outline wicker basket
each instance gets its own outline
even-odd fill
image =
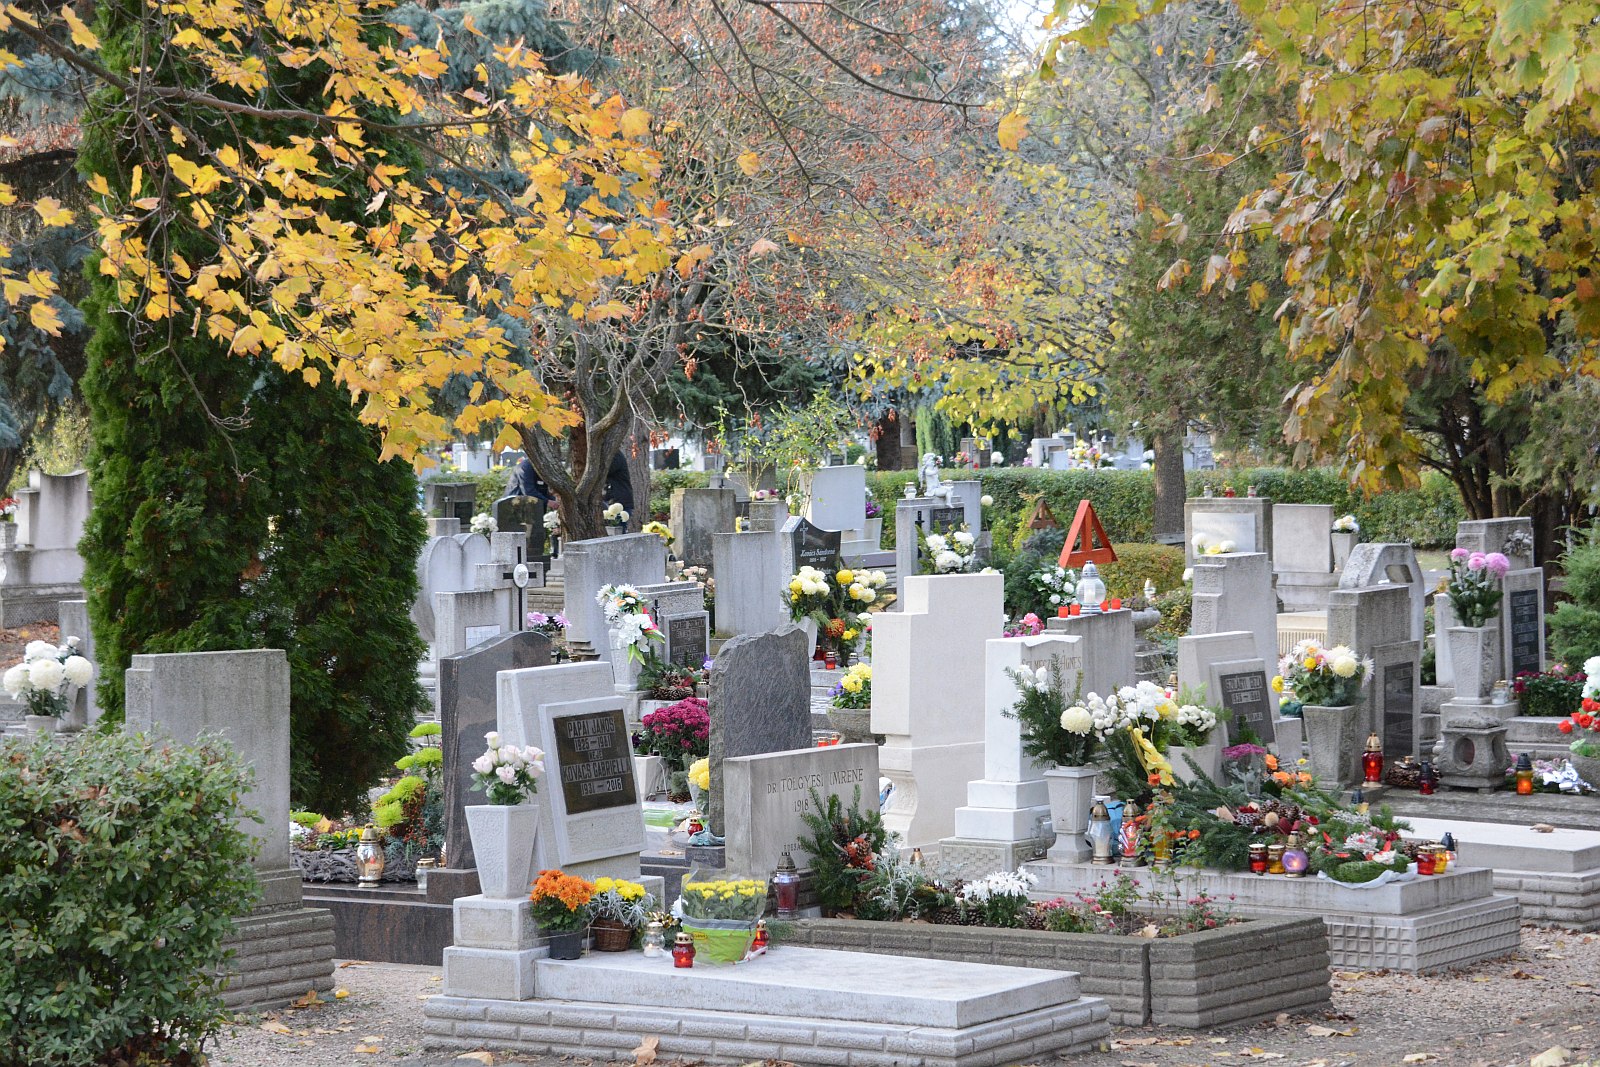
[[[614,952],[625,951],[631,947],[634,931],[629,927],[613,920],[601,919],[594,921],[591,926],[594,950],[599,951]]]

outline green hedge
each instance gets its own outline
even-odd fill
[[[80,1067],[87,1064],[180,1062],[183,1053],[196,1057],[226,1019],[216,984],[233,918],[248,913],[259,891],[250,862],[252,840],[234,823],[251,774],[225,746],[209,741],[195,747],[156,744],[120,732],[86,733],[63,745],[45,738],[0,744],[0,981],[0,1067]]]

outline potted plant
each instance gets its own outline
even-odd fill
[[[1032,669],[1008,669],[1006,673],[1018,689],[1018,700],[1005,714],[1019,722],[1023,752],[1042,765],[1049,793],[1051,816],[1058,838],[1070,844],[1081,843],[1086,829],[1098,769],[1090,765],[1101,739],[1090,711],[1082,705],[1069,705],[1059,658],[1052,658],[1048,665]]]
[[[612,502],[603,510],[603,519],[607,536],[618,536],[625,533],[627,524],[631,517],[629,512],[618,502]]]
[[[767,897],[767,881],[753,879],[705,878],[697,870],[684,879],[681,887],[682,927],[694,939],[696,962],[735,963],[743,959],[749,950],[756,923],[762,917]]]
[[[1585,681],[1580,709],[1561,722],[1557,728],[1562,734],[1572,736],[1569,759],[1581,778],[1596,790],[1600,792],[1600,657],[1593,657],[1584,664]]]
[[[874,741],[870,726],[870,717],[872,682],[872,668],[869,664],[859,663],[849,667],[830,692],[830,708],[827,714],[832,727],[840,732],[842,743],[861,743]]]
[[[635,587],[625,584],[607,584],[597,592],[596,601],[602,608],[610,630],[611,665],[613,672],[615,688],[618,692],[632,692],[638,688],[638,681],[646,659],[649,642],[664,642],[664,636],[650,617],[643,596]]]
[[[690,799],[687,778],[689,765],[693,760],[709,755],[709,725],[708,704],[705,699],[691,696],[644,716],[635,738],[635,752],[639,755],[655,755],[661,758],[669,778],[669,797],[677,803]]]
[[[1497,552],[1487,554],[1455,548],[1450,555],[1450,576],[1446,590],[1459,625],[1447,629],[1457,699],[1478,702],[1486,699],[1495,680],[1500,677],[1500,636],[1498,628],[1488,624],[1497,617],[1503,593],[1497,582],[1511,569],[1508,557]]]
[[[602,876],[595,881],[590,906],[592,921],[593,947],[598,951],[622,951],[630,947],[635,933],[645,924],[648,913],[655,907],[655,898],[639,883]]]
[[[574,960],[581,955],[585,930],[592,913],[591,903],[596,889],[594,884],[561,871],[547,869],[539,872],[530,894],[532,916],[541,929],[549,934],[549,957],[555,960]]]
[[[491,731],[485,735],[486,751],[471,764],[474,774],[473,790],[485,791],[488,804],[464,806],[483,896],[490,899],[517,899],[528,885],[540,815],[536,800],[538,776],[544,772],[543,753],[539,748],[502,745],[499,733]]]
[[[65,644],[58,646],[46,641],[33,641],[26,644],[23,660],[7,669],[0,684],[12,698],[23,701],[28,708],[27,727],[33,733],[54,733],[72,716],[72,705],[67,696],[91,681],[94,666],[78,652],[79,638],[70,636]]]
[[[1331,538],[1333,561],[1333,573],[1341,574],[1354,547],[1359,540],[1360,528],[1353,514],[1346,514],[1333,521],[1331,532]]]
[[[1372,667],[1370,660],[1362,660],[1347,646],[1325,648],[1312,639],[1300,641],[1279,663],[1279,673],[1272,681],[1273,689],[1280,693],[1289,688],[1302,704],[1302,716],[1313,776],[1325,786],[1348,787],[1358,780],[1360,755],[1364,748],[1357,707],[1361,699],[1364,681]]]

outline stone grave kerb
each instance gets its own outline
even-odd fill
[[[549,665],[552,646],[549,636],[533,631],[499,634],[460,653],[440,658],[438,678],[442,757],[441,772],[444,786],[446,858],[450,869],[473,869],[475,862],[463,812],[465,805],[487,803],[484,792],[472,790],[474,775],[470,764],[485,751],[485,734],[498,729],[498,674],[502,671]]]
[[[1338,589],[1353,590],[1386,585],[1400,586],[1408,591],[1409,638],[1420,641],[1423,637],[1426,593],[1422,572],[1413,545],[1403,543],[1363,543],[1355,546],[1340,577]],[[1334,599],[1330,595],[1330,634],[1332,625],[1331,608]]]
[[[643,813],[632,763],[631,747],[624,712],[624,698],[615,692],[610,665],[597,660],[498,672],[497,720],[504,744],[533,745],[545,751],[546,773],[540,780],[538,797],[540,826],[535,845],[536,869],[557,868],[588,878],[606,875],[637,880],[640,872],[639,855],[646,847]],[[563,719],[575,716],[605,717],[607,747],[594,753],[617,765],[606,777],[618,786],[604,807],[573,811],[567,796],[569,784],[581,787],[581,781],[564,782],[558,727]]]
[[[726,642],[713,661],[708,689],[710,790],[707,799],[707,817],[714,832],[724,833],[725,762],[732,758],[811,747],[813,743],[810,704],[810,668],[807,639],[801,626],[789,624],[767,633],[741,635]]]
[[[609,664],[611,656],[608,627],[595,595],[607,584],[647,585],[665,582],[666,547],[662,539],[653,534],[635,533],[570,542],[564,546],[564,613],[568,620],[567,637],[570,642],[588,645],[600,659]]]

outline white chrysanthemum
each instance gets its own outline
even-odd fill
[[[930,552],[937,553],[947,550],[948,546],[947,540],[943,535],[933,534],[926,537],[926,542]]]
[[[980,497],[980,504],[984,507],[992,507],[994,504],[994,499],[991,495],[985,494]]]
[[[1338,678],[1351,678],[1358,672],[1359,662],[1355,656],[1347,653],[1332,658],[1329,663],[1330,669]]]
[[[1085,708],[1075,706],[1065,710],[1061,716],[1060,722],[1063,729],[1070,733],[1081,736],[1089,733],[1096,726],[1093,717]]]
[[[1237,544],[1232,540],[1224,540],[1219,543],[1218,548],[1219,553],[1224,554],[1234,553],[1237,549]]]
[[[75,655],[69,657],[63,664],[64,673],[69,683],[76,686],[82,686],[88,684],[92,676],[93,667],[90,661],[84,657]]]
[[[862,594],[859,598],[862,603],[872,603],[876,598],[876,594],[871,588],[863,590]]]
[[[1204,551],[1207,541],[1206,535],[1202,533],[1196,533],[1191,540],[1191,546],[1197,552]]]
[[[973,535],[967,531],[957,531],[952,535],[953,539],[958,546],[965,547],[970,547],[974,541]]]
[[[34,688],[47,691],[55,691],[63,681],[65,672],[63,666],[59,661],[51,659],[40,659],[28,664],[29,675]]]
[[[935,559],[935,568],[942,572],[951,572],[959,570],[962,566],[962,558],[954,552],[947,550],[937,552]]]
[[[872,571],[871,580],[872,584],[876,587],[881,587],[887,584],[887,577],[884,571],[878,570]]]
[[[0,684],[8,694],[14,698],[20,697],[30,691],[32,687],[29,669],[27,663],[20,663],[8,668],[0,680]]]
[[[28,643],[25,648],[24,655],[24,662],[30,662],[42,659],[56,660],[59,656],[59,650],[57,646],[45,641],[35,640]]]

